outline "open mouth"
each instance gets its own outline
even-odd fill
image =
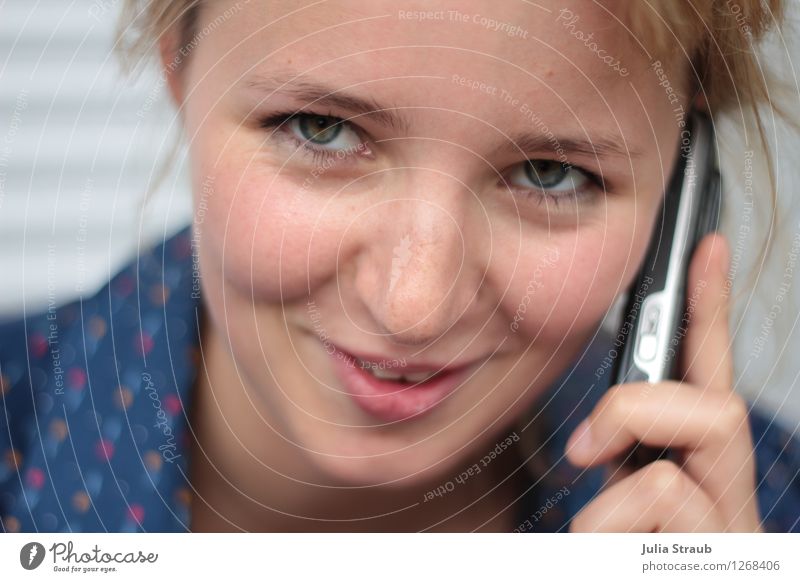
[[[424,414],[438,405],[464,381],[473,366],[462,365],[458,367],[434,369],[434,366],[427,366],[427,371],[418,366],[404,365],[404,361],[392,360],[371,361],[359,358],[335,347],[331,356],[334,371],[346,393],[350,396],[362,411],[377,419],[389,422],[404,420]]]
[[[356,366],[369,373],[377,379],[387,381],[404,384],[416,384],[423,383],[437,377],[448,373],[448,371],[422,372],[407,372],[400,369],[392,369],[383,367],[378,363],[364,361],[354,357],[354,361]]]

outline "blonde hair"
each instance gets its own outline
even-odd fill
[[[770,94],[770,88],[778,88],[783,81],[759,59],[756,46],[772,30],[779,30],[785,22],[786,0],[651,0],[627,3],[629,20],[635,39],[644,41],[646,50],[663,62],[691,62],[694,90],[704,95],[712,117],[736,111],[757,134],[756,146],[763,155],[768,174],[770,198],[769,215],[770,226],[755,264],[760,265],[769,252],[775,239],[771,234],[778,203],[773,158],[769,148],[762,115],[762,106],[767,106],[782,120],[800,130],[797,121]],[[750,273],[750,287],[756,269]]]
[[[624,3],[626,11],[623,15],[634,38],[655,58],[668,62],[682,54],[691,61],[703,86],[711,112],[720,112],[739,104],[751,105],[769,101],[766,81],[753,48],[770,29],[777,28],[784,22],[786,0],[650,0]],[[200,11],[211,0],[176,0],[157,2],[153,0],[124,0],[117,26],[115,50],[126,71],[131,72],[150,56],[154,56],[159,40],[171,29],[177,30],[182,46],[188,46],[195,34]]]

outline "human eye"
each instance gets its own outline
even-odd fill
[[[506,186],[541,205],[542,203],[553,204],[558,210],[563,204],[575,206],[584,203],[590,203],[597,199],[599,191],[609,191],[608,184],[592,172],[566,162],[549,159],[529,159],[514,168],[505,182]]]
[[[275,139],[286,138],[305,155],[309,155],[316,164],[338,160],[343,161],[355,155],[366,156],[370,154],[370,150],[351,122],[335,116],[293,111],[274,114],[260,120],[259,125],[265,129],[272,129],[270,137]]]

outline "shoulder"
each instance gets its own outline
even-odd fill
[[[800,532],[800,441],[796,430],[792,431],[765,413],[752,408],[749,418],[756,460],[756,481],[759,506],[764,530],[770,532]]]
[[[183,408],[195,371],[197,337],[194,328],[199,296],[193,289],[195,276],[189,226],[139,252],[98,290],[68,303],[0,323],[0,454],[7,462],[0,462],[0,531],[138,531],[184,531],[185,507],[159,507],[159,499],[178,499],[184,460],[181,456],[185,419]]]
[[[190,227],[187,226],[158,243],[143,249],[118,270],[103,286],[87,295],[76,298],[61,304],[51,304],[26,313],[0,318],[0,396],[10,395],[10,388],[26,380],[25,376],[40,372],[52,377],[59,389],[64,378],[60,373],[63,364],[77,361],[75,350],[88,350],[87,355],[94,353],[95,344],[106,337],[114,323],[132,319],[165,304],[171,291],[178,291],[179,302],[195,304],[199,296],[190,287],[191,267],[189,263],[191,252]],[[30,382],[35,388],[37,378],[31,376]],[[39,360],[43,370],[38,370],[35,363]]]
[[[26,313],[0,316],[0,357],[8,354],[29,351],[36,353],[36,345],[29,342],[27,351],[24,339],[37,340],[26,336],[44,327],[56,327],[47,323],[58,319],[58,328],[75,323],[74,315],[83,308],[97,303],[125,299],[134,291],[147,294],[155,295],[153,285],[160,282],[163,288],[171,283],[171,286],[186,278],[186,268],[190,259],[194,259],[191,249],[191,228],[186,226],[161,241],[143,248],[114,273],[102,286],[88,295],[84,295],[60,304],[51,304]]]

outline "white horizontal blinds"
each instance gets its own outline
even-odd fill
[[[123,80],[111,51],[118,0],[0,0],[0,266],[4,274],[0,300],[0,321],[24,309],[30,311],[46,306],[53,298],[58,304],[94,290],[130,257],[138,245],[146,245],[185,224],[190,213],[187,181],[181,171],[169,176],[154,197],[151,219],[140,224],[135,211],[158,170],[157,160],[165,156],[175,138],[164,134],[172,119],[166,92],[152,69],[136,82]]]

